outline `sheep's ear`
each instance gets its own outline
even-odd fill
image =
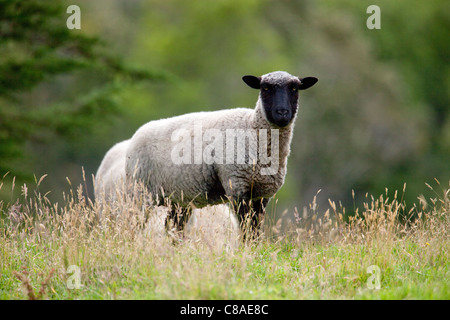
[[[303,90],[307,89],[311,87],[316,83],[318,82],[318,79],[314,77],[307,77],[303,78],[299,78],[299,79],[301,82],[301,83],[299,87],[299,90]]]
[[[256,89],[260,89],[261,87],[261,77],[258,77],[250,75],[245,75],[247,76],[243,76],[242,78],[245,83],[252,88]]]

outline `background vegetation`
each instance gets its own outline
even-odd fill
[[[328,197],[352,206],[353,201],[360,202],[366,193],[381,194],[387,186],[392,192],[408,184],[404,196],[408,203],[413,203],[419,194],[428,192],[423,182],[448,181],[450,174],[449,59],[448,36],[450,13],[448,1],[380,1],[376,3],[381,9],[381,30],[368,30],[366,25],[368,1],[255,0],[179,1],[130,1],[126,0],[76,1],[81,9],[81,30],[67,30],[66,25],[68,2],[28,1],[0,1],[0,176],[10,172],[3,180],[2,199],[14,200],[9,191],[15,175],[17,184],[33,181],[33,175],[49,174],[40,187],[50,191],[49,198],[59,202],[68,186],[66,176],[76,185],[82,181],[81,166],[89,177],[95,173],[105,152],[116,142],[130,137],[140,125],[150,120],[201,110],[254,106],[258,94],[244,85],[240,78],[245,74],[262,74],[275,70],[284,70],[302,76],[318,76],[320,83],[301,97],[300,115],[297,121],[286,183],[278,195],[276,215],[287,209],[291,215],[294,207],[302,208],[310,202],[318,189],[322,190],[317,200],[320,206],[328,205]],[[91,178],[87,178],[88,194],[92,194]],[[352,188],[357,196],[352,199]]]

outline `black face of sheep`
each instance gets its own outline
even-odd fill
[[[260,77],[248,75],[243,77],[243,81],[252,88],[260,90],[260,96],[266,119],[272,124],[278,127],[284,127],[290,124],[295,117],[297,111],[298,105],[299,90],[304,90],[314,85],[319,79],[312,77],[298,78],[284,72],[275,72],[264,76]]]

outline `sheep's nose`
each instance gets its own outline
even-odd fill
[[[289,110],[285,109],[278,109],[276,112],[279,116],[286,117],[288,116]]]

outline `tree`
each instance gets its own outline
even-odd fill
[[[49,0],[0,0],[0,176],[10,170],[14,175],[25,177],[30,176],[25,157],[25,147],[27,143],[52,139],[56,135],[66,138],[88,133],[95,123],[109,115],[117,114],[120,110],[115,102],[115,97],[126,85],[143,81],[159,81],[169,78],[165,72],[130,67],[119,58],[108,52],[106,43],[97,37],[85,35],[78,30],[68,30],[65,20],[69,17],[62,3]],[[57,94],[60,89],[57,82],[51,83],[56,78],[77,83],[80,90],[71,95]],[[19,166],[18,159],[22,160]]]

